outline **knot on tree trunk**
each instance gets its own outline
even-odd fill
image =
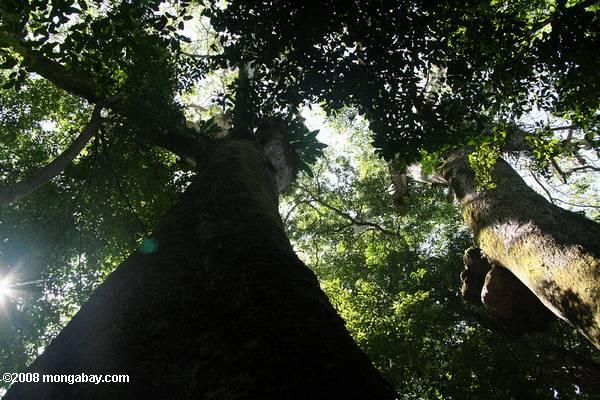
[[[264,153],[270,163],[269,166],[276,182],[278,193],[286,192],[295,178],[297,170],[293,161],[293,151],[290,146],[289,141],[288,128],[284,122],[278,119],[273,118],[269,118],[262,121],[258,130],[258,137]]]
[[[521,335],[525,333],[548,330],[550,323],[554,320],[554,316],[522,282],[507,269],[496,265],[491,265],[479,248],[473,247],[466,250],[463,258],[464,268],[460,275],[462,283],[461,292],[462,297],[467,301],[477,305],[484,305],[490,313],[499,327],[515,335]]]
[[[480,249],[476,247],[471,247],[465,251],[463,258],[464,268],[460,275],[461,283],[462,281],[461,294],[464,300],[477,305],[481,305],[481,292],[485,281],[486,275],[491,269],[492,267],[488,261],[483,255]]]

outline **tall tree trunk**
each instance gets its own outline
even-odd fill
[[[222,140],[212,144],[201,160],[200,172],[176,206],[164,216],[153,235],[159,247],[153,254],[134,253],[100,286],[72,320],[30,368],[30,372],[45,374],[129,374],[131,383],[76,384],[71,385],[20,383],[10,389],[4,400],[153,399],[394,399],[396,394],[353,341],[322,291],[313,273],[296,257],[284,232],[278,212],[275,185],[259,147],[242,140]]]
[[[498,160],[495,170],[496,189],[478,191],[472,171],[464,150],[455,152],[446,159],[441,172],[459,201],[464,220],[473,231],[479,246],[491,261],[510,270],[517,277],[556,315],[577,327],[595,346],[600,348],[600,225],[582,216],[553,205],[531,189],[515,171],[504,160]]]

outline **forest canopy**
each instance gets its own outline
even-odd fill
[[[597,174],[600,169],[600,2],[591,0],[389,2],[385,1],[135,1],[36,1],[2,0],[0,10],[0,372],[46,371],[77,372],[86,367],[113,368],[139,379],[127,389],[102,384],[102,389],[74,388],[63,398],[126,398],[131,394],[252,398],[329,394],[411,399],[596,398],[600,384],[600,228]],[[29,393],[27,384],[15,385],[6,398],[42,398],[63,395],[57,387]],[[151,378],[165,375],[187,370],[188,378]],[[6,394],[11,382],[0,381],[0,396]],[[336,390],[336,379],[355,383]]]

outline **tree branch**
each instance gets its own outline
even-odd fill
[[[600,167],[598,167],[590,165],[583,165],[585,166],[575,167],[570,169],[565,173],[570,174],[572,174],[571,173],[584,170],[588,170],[600,172]]]
[[[318,196],[314,195],[311,191],[303,186],[299,185],[292,185],[301,189],[307,193],[312,199],[326,208],[332,211],[339,216],[351,222],[352,225],[359,226],[369,226],[382,233],[389,236],[398,237],[403,239],[401,235],[397,234],[397,233],[386,229],[380,225],[376,223],[369,221],[364,221],[357,219],[337,208],[328,203],[322,199]]]
[[[29,48],[20,40],[12,36],[8,33],[0,30],[0,47],[9,48],[21,56],[24,64],[30,72],[34,72],[50,81],[58,87],[68,92],[81,97],[92,103],[97,103],[100,99],[98,92],[96,83],[90,78],[85,76],[80,72],[76,73],[56,61],[46,58],[38,52]]]
[[[579,204],[573,203],[559,199],[557,199],[555,200],[561,203],[577,207],[586,208],[591,208],[600,209],[600,206],[592,205]]]
[[[548,128],[549,130],[554,131],[568,130],[571,132],[568,134],[572,136],[572,130],[577,128],[577,126],[575,125],[569,125],[565,126],[553,127]],[[570,139],[570,137],[566,138],[569,139]]]
[[[285,217],[284,219],[283,217],[283,222],[284,226],[287,225],[288,221],[291,216],[293,212],[299,205],[304,204],[309,204],[309,201],[305,200],[303,200],[295,203],[292,208],[288,211]]]
[[[550,203],[554,204],[554,200],[552,196],[548,190],[541,182],[538,178],[536,173],[529,169],[529,171],[531,175],[535,181],[543,190],[547,195],[550,202]]]
[[[58,175],[72,162],[86,145],[94,134],[98,131],[102,121],[100,114],[102,107],[97,104],[87,126],[71,144],[68,148],[47,165],[39,170],[33,173],[28,177],[19,182],[7,187],[0,187],[0,206],[6,205],[19,200],[27,196]]]
[[[568,180],[567,176],[562,170],[556,161],[554,157],[552,157],[551,156],[550,161],[553,167],[558,174],[561,178],[564,184],[568,184]]]
[[[199,54],[184,52],[182,50],[181,54],[191,58],[198,59],[210,59],[215,57],[215,55],[205,54]]]
[[[246,126],[247,122],[252,120],[251,115],[251,85],[250,83],[253,77],[252,61],[246,63],[240,62],[238,69],[237,85],[232,113],[232,128],[229,132],[229,137],[236,138],[255,140],[255,136],[251,134]]]
[[[123,115],[122,103],[118,102],[126,93],[121,93],[106,99],[99,98],[97,83],[91,78],[80,72],[75,72],[55,61],[47,58],[38,52],[29,48],[19,39],[14,37],[8,33],[0,30],[0,48],[8,48],[20,55],[28,71],[36,73],[48,80],[58,87],[74,95],[81,97],[94,104],[99,104],[116,112]],[[200,143],[203,139],[197,135],[192,138],[188,133],[189,129],[182,122],[181,126],[176,127],[156,137],[151,143],[174,153],[184,159],[190,164],[195,165],[195,158],[202,154],[198,152],[206,147]]]
[[[158,135],[151,140],[153,145],[155,145],[171,152],[178,156],[189,165],[192,167],[197,167],[197,158],[205,152],[211,139],[197,134],[192,135],[188,132],[195,132],[189,128],[182,129],[174,128],[166,132]]]

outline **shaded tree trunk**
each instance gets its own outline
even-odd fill
[[[534,192],[504,160],[498,160],[495,169],[496,188],[479,192],[465,150],[454,152],[446,159],[441,171],[459,201],[464,220],[473,231],[479,246],[493,263],[508,269],[532,291],[553,313],[577,327],[595,346],[600,348],[600,225],[582,216],[553,205],[540,195]]]
[[[527,333],[547,330],[555,317],[525,285],[507,269],[496,265],[491,265],[483,255],[479,248],[472,247],[466,251],[463,258],[464,268],[460,275],[462,284],[461,293],[463,299],[476,305],[484,305],[493,317],[493,321],[496,327],[495,331],[512,335],[517,337]],[[488,324],[488,328],[492,327]]]
[[[4,400],[119,399],[394,399],[395,393],[353,341],[322,291],[313,273],[296,257],[284,232],[278,212],[275,184],[263,155],[255,144],[239,140],[221,140],[212,144],[200,160],[199,173],[176,206],[165,215],[152,236],[159,248],[152,254],[134,253],[100,286],[72,320],[28,370],[42,374],[129,374],[130,384],[14,384]]]

